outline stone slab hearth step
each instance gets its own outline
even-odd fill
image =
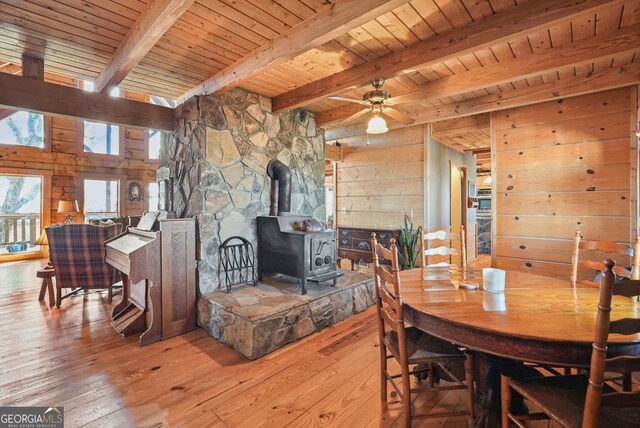
[[[374,303],[374,283],[372,275],[359,272],[341,270],[345,275],[339,278],[335,287],[327,284],[310,284],[307,295],[300,295],[300,287],[294,279],[278,275],[272,278],[265,278],[257,287],[245,286],[234,288],[230,293],[219,291],[203,294],[198,302],[198,324],[215,338],[233,348],[249,359],[256,359],[285,345],[342,320],[353,314],[361,312]]]

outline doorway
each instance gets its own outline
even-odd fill
[[[467,174],[466,167],[462,165],[458,165],[451,162],[450,167],[450,218],[451,232],[456,234],[460,233],[461,226],[465,226],[465,238],[468,238],[467,225]],[[454,241],[451,246],[461,252],[462,250],[461,245],[461,241]],[[461,264],[461,256],[452,256],[452,264]]]

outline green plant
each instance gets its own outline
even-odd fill
[[[404,267],[409,269],[417,267],[417,260],[419,253],[418,238],[419,240],[418,231],[414,229],[413,218],[405,213],[403,224],[400,229],[399,240],[400,247],[399,256],[400,262]]]

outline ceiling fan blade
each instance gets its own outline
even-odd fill
[[[371,111],[371,109],[367,107],[355,113],[340,121],[340,123],[344,123],[355,119]]]
[[[329,99],[337,101],[349,102],[361,104],[363,104],[365,103],[361,100],[356,99],[352,98],[343,97],[337,96],[330,96]]]
[[[382,113],[392,118],[393,119],[406,125],[412,124],[415,120],[415,119],[400,111],[392,107],[387,107],[383,109]]]
[[[410,93],[409,93],[389,98],[386,102],[390,105],[396,105],[409,103],[421,101],[425,98],[425,94],[421,91],[415,91]]]

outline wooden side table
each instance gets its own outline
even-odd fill
[[[55,303],[54,297],[53,282],[52,278],[55,276],[55,272],[53,268],[42,268],[37,271],[37,277],[42,279],[42,283],[40,291],[38,300],[40,301],[44,300],[45,294],[48,288],[49,300],[49,306],[53,307]]]

